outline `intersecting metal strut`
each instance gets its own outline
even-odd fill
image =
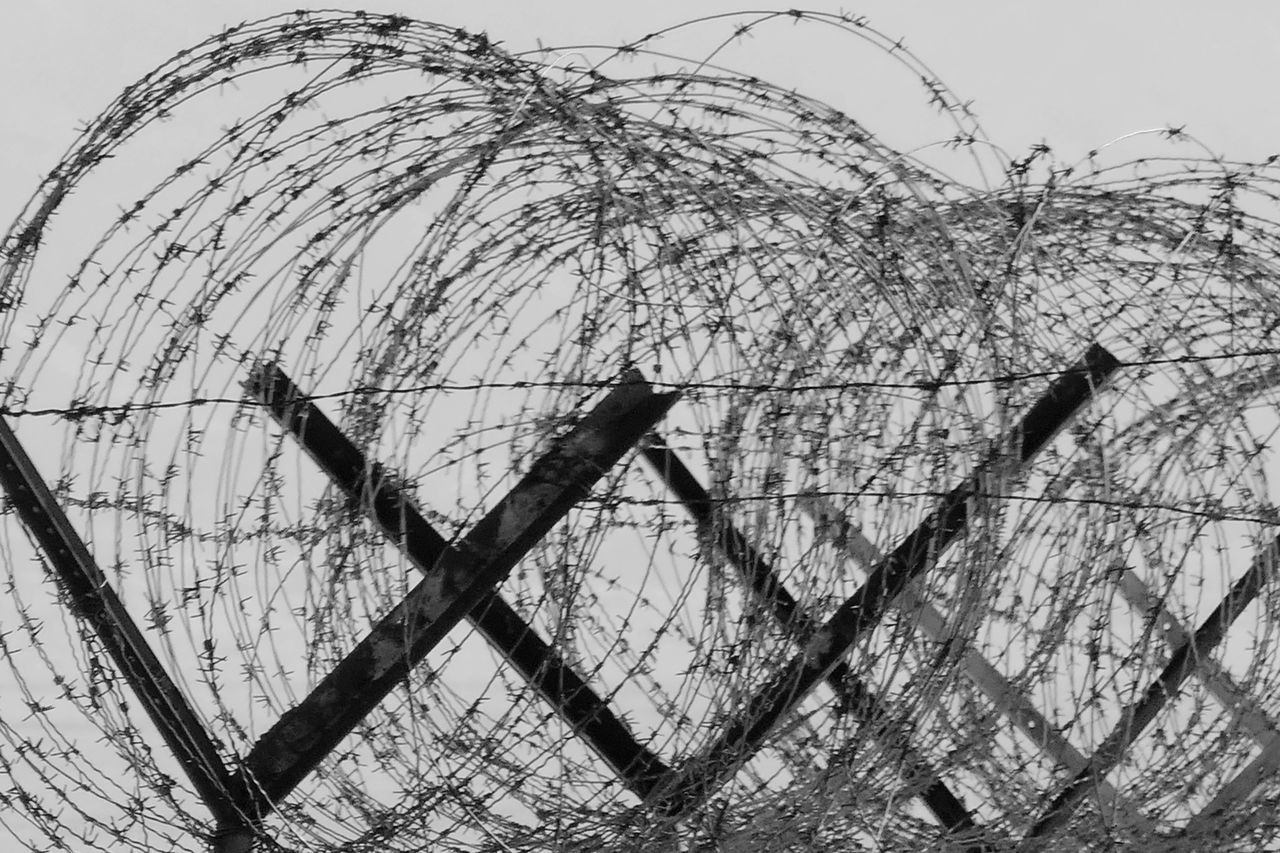
[[[1268,743],[1253,760],[1215,794],[1212,800],[1187,822],[1180,835],[1193,840],[1216,830],[1221,823],[1223,814],[1250,797],[1265,780],[1280,771],[1280,738],[1275,738]]]
[[[682,503],[703,534],[713,539],[730,564],[734,566],[760,601],[771,609],[776,620],[800,643],[820,630],[822,624],[798,604],[768,561],[729,520],[690,470],[656,431],[642,442],[641,453],[650,466]],[[846,663],[839,661],[824,678],[845,708],[877,735],[890,751],[898,753],[907,775],[928,781],[918,796],[946,829],[956,835],[976,835],[976,826],[966,808],[910,743],[910,737],[895,721],[871,688],[854,675]],[[985,849],[979,844],[971,849]]]
[[[254,745],[239,774],[256,793],[255,816],[265,815],[352,731],[462,619],[493,598],[492,591],[527,553],[623,454],[657,423],[677,398],[677,394],[655,394],[637,373],[629,370],[622,382],[589,414],[535,463],[509,494],[454,546],[446,549],[427,568],[427,576],[332,670],[302,702],[288,712]],[[403,506],[384,491],[381,508],[395,511],[391,529],[400,534]],[[277,387],[265,381],[274,377],[269,368],[258,376],[260,388]],[[298,414],[290,406],[281,413],[290,420]]]
[[[0,417],[0,481],[23,522],[44,553],[76,616],[90,626],[139,700],[197,792],[221,827],[237,825],[242,821],[229,774],[210,735],[156,655],[54,497],[8,424]]]
[[[1084,795],[1096,779],[1104,777],[1121,759],[1130,745],[1137,739],[1179,689],[1184,681],[1197,670],[1200,656],[1209,654],[1221,642],[1230,626],[1275,574],[1280,564],[1280,538],[1274,540],[1260,553],[1191,637],[1173,652],[1162,672],[1148,687],[1140,700],[1124,710],[1116,727],[1090,758],[1088,766],[1074,777],[1052,802],[1026,836],[1027,841],[1043,838],[1065,825]]]
[[[419,571],[429,575],[452,547],[428,522],[414,503],[377,462],[371,462],[293,382],[278,365],[262,365],[251,379],[250,388],[278,422],[291,434],[349,499],[362,508]],[[629,788],[642,798],[648,794],[654,781],[669,768],[654,754],[638,742],[605,702],[497,592],[487,592],[467,614],[467,619],[610,765]]]
[[[1093,345],[1081,361],[1056,379],[1029,411],[1006,444],[999,446],[992,460],[961,485],[951,490],[924,522],[871,571],[865,584],[838,608],[835,613],[807,643],[804,650],[752,697],[744,711],[711,745],[664,780],[650,802],[666,814],[679,815],[704,800],[707,795],[758,750],[776,723],[807,697],[863,634],[874,627],[909,582],[935,564],[944,549],[960,535],[968,521],[970,501],[983,496],[984,484],[993,467],[1001,465],[1008,453],[1008,464],[1024,465],[1061,429],[1120,363],[1100,345]]]
[[[1007,678],[975,648],[966,648],[959,660],[960,670],[1024,736],[1045,754],[1073,774],[1087,767],[1087,760],[1024,692]],[[816,526],[833,528],[839,533],[832,537],[833,544],[862,569],[868,570],[883,560],[883,555],[875,545],[830,502],[819,496],[806,496],[801,508],[813,518]],[[947,618],[910,585],[896,598],[895,607],[900,613],[908,614],[913,623],[935,642],[946,643],[950,637]],[[1121,821],[1150,833],[1156,832],[1156,826],[1131,804],[1123,801],[1111,784],[1104,779],[1098,781],[1094,793],[1100,802],[1113,809]]]
[[[1197,659],[1193,675],[1207,688],[1209,692],[1230,714],[1239,728],[1245,731],[1264,749],[1280,739],[1280,734],[1259,702],[1238,686],[1229,674],[1212,658]],[[1132,569],[1126,568],[1119,575],[1119,589],[1133,608],[1153,617],[1169,648],[1177,648],[1187,643],[1188,631],[1164,604],[1163,599],[1150,590]]]

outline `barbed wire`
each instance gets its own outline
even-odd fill
[[[1032,371],[978,379],[920,380],[909,382],[852,381],[817,384],[796,384],[716,382],[686,383],[647,380],[655,389],[685,393],[701,391],[730,390],[744,392],[803,392],[826,391],[840,392],[858,389],[938,390],[942,388],[987,385],[998,386],[1073,374],[1072,368],[1062,371]],[[369,394],[408,395],[432,392],[468,392],[498,390],[567,389],[582,391],[607,389],[615,383],[609,380],[547,382],[521,380],[508,383],[494,382],[438,382],[405,387],[387,387],[368,385],[317,394],[299,394],[294,399],[299,403],[333,400]],[[243,397],[198,397],[180,400],[89,405],[72,405],[34,409],[0,407],[0,415],[13,418],[54,416],[74,421],[89,417],[127,416],[131,413],[229,404],[242,406],[247,400]],[[1280,355],[1280,347],[1219,354],[1119,362],[1119,367],[1125,368],[1210,362],[1268,355]],[[1085,369],[1075,369],[1075,373],[1087,373]]]
[[[1015,849],[1185,636],[1220,603],[1276,535],[1275,451],[1280,385],[1276,164],[1222,161],[1175,126],[1141,133],[1146,156],[1122,163],[1108,146],[1066,166],[1045,146],[1014,156],[986,137],[967,105],[906,50],[858,16],[785,11],[709,17],[614,48],[575,45],[511,55],[488,37],[393,15],[300,12],[225,30],[146,75],[89,123],[0,241],[0,416],[24,421],[20,438],[231,769],[417,582],[411,559],[367,517],[371,504],[342,493],[245,387],[267,364],[283,370],[388,483],[446,540],[455,543],[634,366],[652,389],[681,392],[658,429],[706,498],[677,497],[666,472],[627,457],[526,555],[499,592],[659,761],[686,771],[810,638],[800,619],[780,620],[740,576],[743,547],[774,568],[809,623],[820,624],[857,595],[879,553],[901,543],[966,481],[967,531],[850,647],[844,676],[801,701],[739,771],[676,820],[638,796],[474,629],[455,629],[268,818],[253,823],[259,848],[284,850]],[[0,760],[8,831],[27,848],[202,850],[219,830],[90,630],[73,616],[7,500],[0,520],[7,599],[0,614]],[[1280,722],[1275,589],[1266,584],[1217,655],[1200,649],[1190,679],[1135,746],[1044,848],[1253,849],[1276,838],[1265,804],[1280,788],[1269,774],[1245,789]],[[836,107],[756,76],[753,54],[794,36],[887,64],[882,79],[918,88],[921,114],[901,132],[921,144],[903,153],[857,120],[858,103]],[[1004,446],[1023,414],[1095,343],[1115,355],[1116,371],[1041,454],[1017,467]],[[916,801],[942,786],[973,828],[949,832]],[[703,55],[681,60],[675,43],[702,44]]]

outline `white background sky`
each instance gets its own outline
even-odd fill
[[[839,3],[811,1],[802,8],[863,14],[878,28],[899,37],[964,99],[971,99],[990,137],[1010,152],[1021,156],[1031,144],[1046,140],[1062,160],[1074,161],[1091,149],[1132,130],[1182,123],[1216,153],[1249,160],[1280,152],[1280,110],[1275,107],[1280,76],[1280,3],[1269,1],[1207,3],[1202,0],[1077,0],[1071,3],[980,0],[899,3],[888,0],[845,0]],[[143,0],[0,0],[0,224],[6,225],[73,137],[76,124],[95,115],[121,88],[180,49],[236,22],[312,5],[303,0],[220,0],[208,3]],[[604,0],[464,0],[387,0],[364,7],[484,31],[513,50],[544,44],[619,43],[689,17],[747,7],[753,0],[608,2]],[[856,59],[831,53],[803,54],[782,50],[770,60],[787,83],[836,101],[856,118],[870,82],[855,70]],[[774,68],[745,69],[769,77]],[[869,121],[873,133],[886,130]]]

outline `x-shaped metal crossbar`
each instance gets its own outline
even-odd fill
[[[647,748],[641,746],[579,675],[575,674],[495,590],[515,565],[668,410],[679,394],[656,394],[634,370],[567,435],[558,440],[509,493],[454,545],[433,530],[403,491],[333,426],[276,364],[261,365],[248,382],[249,389],[300,443],[343,492],[359,504],[426,577],[297,706],[289,711],[254,745],[238,776],[251,792],[251,814],[257,819],[291,791],[463,618],[470,621],[641,797],[649,793],[655,778],[667,769]]]
[[[1093,345],[1081,361],[1058,378],[1026,414],[1014,432],[999,443],[991,458],[978,466],[973,476],[947,493],[936,509],[868,574],[867,581],[806,639],[802,651],[748,700],[745,710],[700,753],[668,773],[649,800],[656,809],[674,816],[683,814],[695,807],[758,751],[779,721],[794,710],[820,683],[826,681],[858,639],[874,628],[910,582],[924,574],[967,526],[972,500],[985,497],[985,483],[999,468],[1023,466],[1035,456],[1093,395],[1120,363],[1100,345]]]
[[[680,395],[655,393],[639,374],[630,370],[600,404],[538,459],[510,492],[455,544],[444,541],[380,466],[370,461],[302,394],[277,364],[262,364],[253,373],[247,387],[316,460],[335,484],[361,506],[426,576],[318,685],[261,737],[234,773],[229,772],[205,726],[154,654],[13,433],[0,418],[0,481],[51,564],[77,615],[94,629],[219,825],[214,847],[220,853],[251,850],[261,822],[460,621],[468,618],[641,798],[667,767],[631,735],[606,704],[494,590],[514,566],[666,412]]]
[[[91,626],[222,829],[218,851],[249,850],[263,820],[460,621],[468,620],[615,771],[626,786],[658,812],[674,817],[690,812],[758,750],[779,722],[824,681],[865,726],[892,744],[909,775],[925,782],[920,796],[942,825],[973,850],[983,850],[973,818],[923,757],[915,751],[871,689],[854,677],[844,658],[860,636],[865,636],[962,533],[993,469],[1013,471],[1029,462],[1120,365],[1096,344],[1079,363],[1059,377],[972,477],[946,494],[934,511],[888,555],[875,554],[864,585],[823,623],[800,607],[774,569],[733,524],[654,429],[679,395],[655,393],[637,372],[629,371],[595,408],[533,464],[516,486],[461,539],[451,543],[433,529],[393,477],[356,447],[274,363],[257,366],[246,387],[345,495],[361,508],[425,576],[305,698],[268,730],[232,772],[202,723],[160,663],[7,424],[0,418],[0,483],[48,560],[78,617]],[[637,447],[752,592],[802,648],[799,654],[756,692],[744,711],[698,754],[671,768],[634,737],[599,695],[496,591],[508,573],[629,449]],[[1204,658],[1280,565],[1280,539],[1264,550],[1201,627],[1189,635],[1165,626],[1180,641],[1164,671],[1136,703],[1123,711],[1121,723],[1087,761],[1072,761],[1074,775],[1042,811],[1024,840],[1031,844],[1063,825],[1086,791],[1105,786],[1105,776],[1188,676],[1200,675],[1218,695],[1229,687]],[[1266,753],[1215,801],[1241,796],[1279,764],[1268,727],[1255,734],[1268,739]],[[1125,594],[1135,600],[1144,592],[1131,577]]]
[[[757,600],[764,605],[795,642],[801,643],[822,628],[819,620],[800,606],[770,562],[747,539],[679,457],[656,432],[647,437],[640,448],[644,458],[691,515],[703,536],[710,540],[736,570]],[[897,755],[906,775],[925,782],[920,798],[933,815],[953,836],[977,838],[978,831],[967,808],[912,746],[911,738],[869,686],[855,676],[845,662],[839,661],[824,678],[844,709],[875,735],[890,753]],[[971,850],[987,849],[979,842],[974,840]]]

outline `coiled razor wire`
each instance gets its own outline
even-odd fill
[[[984,458],[1056,375],[1097,342],[1122,362],[1113,380],[1029,468],[990,478],[969,531],[847,659],[967,808],[991,849],[1013,849],[1071,775],[967,677],[974,655],[987,661],[1087,758],[1170,657],[1175,630],[1193,631],[1278,533],[1273,485],[1280,320],[1276,167],[1206,158],[1177,130],[1147,134],[1144,159],[1057,164],[1046,149],[1009,158],[925,66],[858,18],[797,12],[720,16],[622,46],[508,54],[484,36],[391,15],[300,12],[226,30],[137,81],[84,130],[0,243],[0,404],[81,534],[232,766],[417,580],[406,561],[243,390],[254,364],[279,363],[364,452],[390,469],[443,534],[461,534],[629,367],[681,396],[662,433],[808,610],[823,619],[865,579],[849,541],[887,552]],[[815,692],[726,785],[677,824],[645,808],[523,681],[462,626],[262,826],[262,850],[959,849],[914,799],[922,791],[882,736]],[[640,740],[673,765],[698,752],[795,651],[652,471],[626,459],[512,573],[503,594],[608,700]],[[4,507],[0,823],[29,849],[203,849],[215,829],[100,647],[72,616],[8,502]],[[1088,797],[1048,848],[1253,849],[1278,842],[1272,806],[1280,787],[1265,758],[1280,721],[1276,584],[1269,584],[1104,780],[1112,793]],[[852,52],[881,53],[942,123],[916,156],[897,151],[841,110],[725,66],[738,40],[776,36],[782,27],[843,36]],[[718,52],[690,62],[663,53],[664,40],[686,36]],[[1237,692],[1233,707],[1206,688],[1209,672]],[[921,601],[942,617],[941,634],[924,632]],[[1228,785],[1254,761],[1258,785]],[[1135,578],[1150,598],[1129,601]]]

